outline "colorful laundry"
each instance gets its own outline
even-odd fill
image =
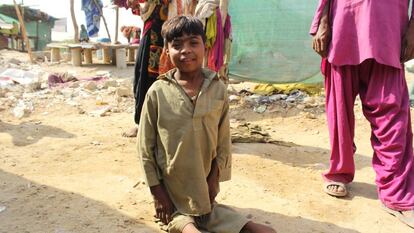
[[[100,21],[101,13],[103,5],[101,1],[102,0],[96,0],[97,4],[99,5],[95,5],[95,0],[82,0],[82,9],[85,13],[87,26],[88,36],[91,37],[96,36],[99,31],[100,27]]]

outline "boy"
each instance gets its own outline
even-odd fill
[[[167,53],[176,68],[159,77],[148,91],[145,99],[139,127],[139,134],[138,153],[141,158],[147,181],[154,199],[156,215],[164,224],[168,224],[168,232],[198,233],[200,230],[218,233],[259,232],[274,233],[275,231],[269,227],[251,222],[228,207],[216,203],[215,198],[219,191],[219,181],[229,180],[231,168],[231,154],[230,150],[231,142],[229,129],[228,100],[225,86],[213,72],[202,68],[205,49],[205,37],[202,24],[198,19],[190,16],[177,16],[165,22],[163,26],[162,34],[167,44]]]

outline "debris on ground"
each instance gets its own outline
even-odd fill
[[[289,147],[295,146],[295,144],[290,142],[279,141],[272,138],[269,133],[264,130],[258,125],[253,124],[245,122],[232,122],[230,127],[231,129],[231,139],[232,143],[269,143]]]

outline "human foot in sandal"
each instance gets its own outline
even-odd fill
[[[399,211],[391,209],[383,205],[383,209],[390,214],[396,217],[402,222],[406,224],[412,228],[414,228],[414,210],[404,211]]]
[[[348,194],[347,189],[344,183],[338,182],[329,181],[324,183],[324,191],[328,194],[337,197],[343,197],[347,195]]]

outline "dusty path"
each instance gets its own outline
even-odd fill
[[[7,108],[0,111],[0,205],[7,208],[0,213],[0,233],[34,232],[69,233],[112,232],[161,232],[153,221],[151,198],[141,176],[141,169],[136,155],[135,140],[122,138],[120,134],[131,126],[132,115],[126,112],[114,113],[105,117],[92,117],[86,114],[79,114],[79,109],[65,104],[37,107],[31,115],[20,120],[15,118]],[[232,118],[257,124],[270,132],[275,139],[296,145],[249,144],[233,144],[233,180],[223,184],[218,198],[220,202],[230,205],[256,221],[271,225],[280,232],[286,232],[401,233],[414,232],[380,209],[374,184],[374,173],[371,167],[371,150],[369,142],[369,126],[363,118],[358,106],[356,106],[357,130],[356,142],[358,149],[356,157],[357,173],[355,181],[350,187],[350,196],[344,199],[333,198],[323,193],[320,173],[326,168],[329,157],[329,144],[324,114],[316,114],[316,119],[310,118],[297,109],[275,109],[271,113],[257,114],[248,108],[232,105]]]

